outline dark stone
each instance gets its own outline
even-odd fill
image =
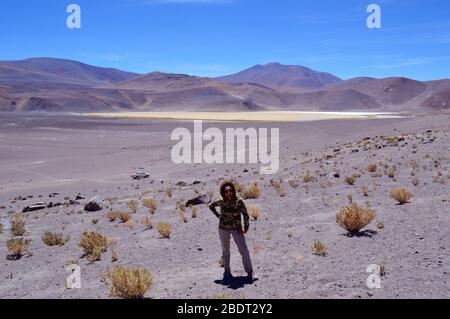
[[[85,206],[85,211],[92,212],[98,211],[103,209],[102,205],[101,204],[101,200],[97,197],[95,197],[89,201]]]
[[[182,181],[181,181],[176,184],[176,185],[180,187],[185,187],[189,185],[186,183],[187,182]]]
[[[26,207],[21,211],[24,212],[31,212],[44,209],[47,207],[44,203],[38,203]]]

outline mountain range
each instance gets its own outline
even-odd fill
[[[155,72],[143,74],[122,71],[117,69],[96,67],[75,61],[50,58],[32,58],[19,61],[0,61],[0,111],[50,111],[73,112],[102,111],[253,111],[262,110],[318,110],[337,111],[360,110],[395,111],[424,111],[450,109],[450,79],[423,82],[401,77],[395,77],[378,79],[366,77],[361,77],[344,80],[329,73],[315,71],[302,66],[292,66],[273,63],[255,66],[235,74],[216,78],[209,78],[178,74]]]

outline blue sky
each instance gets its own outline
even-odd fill
[[[330,72],[345,79],[362,75],[378,77],[395,76],[404,76],[422,80],[450,78],[450,0],[342,0],[170,0],[1,0],[0,5],[0,60],[13,60],[41,56],[75,59],[90,64],[112,67],[143,73],[154,71],[185,73],[206,76],[217,76],[233,73],[256,64],[272,62],[302,65],[318,70]],[[82,28],[77,31],[66,28],[66,7],[71,3],[80,4],[82,11]],[[366,8],[371,3],[378,3],[382,9],[382,29],[371,30],[366,27]]]

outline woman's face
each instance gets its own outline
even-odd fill
[[[225,190],[225,196],[228,201],[231,201],[233,198],[233,192],[231,187],[226,187]]]

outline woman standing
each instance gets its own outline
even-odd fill
[[[214,202],[209,205],[209,207],[214,214],[219,218],[219,235],[222,247],[223,257],[222,255],[225,271],[223,281],[227,281],[233,278],[231,271],[230,264],[231,255],[230,252],[230,238],[233,237],[243,261],[244,268],[247,274],[247,278],[249,282],[253,283],[257,278],[254,273],[249,251],[244,234],[248,233],[249,227],[249,216],[245,205],[242,199],[237,197],[235,186],[232,182],[227,181],[222,184],[220,188],[220,192],[222,199]],[[244,228],[242,228],[241,217],[243,215],[244,223]],[[220,212],[219,214],[215,208],[220,207]]]

